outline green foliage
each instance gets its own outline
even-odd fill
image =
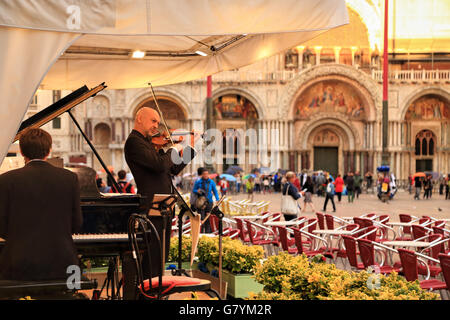
[[[183,236],[182,239],[182,252],[181,254],[182,262],[188,262],[190,261],[191,253],[191,249],[192,243],[191,238],[187,236]],[[178,237],[172,237],[170,241],[170,246],[168,258],[168,262],[178,262],[178,251],[179,247],[178,244]]]
[[[263,265],[255,265],[255,277],[258,282],[264,285],[264,290],[260,293],[250,295],[250,300],[379,300],[438,300],[438,295],[421,289],[418,282],[409,282],[395,272],[388,276],[370,273],[364,271],[357,273],[338,269],[334,264],[328,264],[320,262],[310,262],[305,255],[293,256],[284,252],[266,260]],[[373,279],[377,285],[373,286],[368,285]]]
[[[245,245],[239,240],[235,240],[225,237],[224,236],[222,246],[223,257],[222,261],[223,269],[236,274],[243,273],[252,273],[254,267],[258,264],[260,260],[264,258],[264,249],[260,246],[249,246]],[[219,264],[219,249],[218,238],[203,237],[199,240],[198,249],[198,255],[199,261],[211,264],[217,268]]]

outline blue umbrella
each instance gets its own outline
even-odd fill
[[[228,174],[233,175],[239,172],[241,172],[244,170],[241,167],[237,166],[230,166],[226,171],[225,173]]]
[[[236,178],[234,176],[227,174],[223,174],[219,176],[221,177],[219,178],[224,178],[229,181],[236,181]]]

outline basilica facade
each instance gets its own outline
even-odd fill
[[[354,1],[349,1],[350,25],[326,33],[302,45],[247,67],[212,75],[213,126],[221,132],[239,131],[244,133],[251,129],[258,133],[257,146],[267,145],[273,163],[266,163],[257,155],[255,161],[249,161],[254,146],[238,134],[233,137],[234,144],[244,144],[245,156],[239,157],[235,150],[230,154],[224,153],[214,166],[217,172],[223,172],[227,166],[234,164],[241,166],[247,172],[254,168],[267,166],[298,171],[326,170],[334,174],[358,171],[362,173],[374,172],[381,163],[382,147],[382,61],[376,33],[364,17],[370,15]],[[450,71],[449,54],[433,48],[421,50],[410,48],[397,54],[394,48],[389,54],[388,149],[391,171],[401,180],[407,180],[408,176],[417,171],[450,172]],[[135,113],[143,106],[155,107],[149,88],[133,89],[106,90],[75,108],[74,113],[105,162],[116,170],[127,169],[123,151],[125,140],[132,129]],[[207,79],[154,88],[158,103],[169,127],[203,132],[206,128]],[[99,170],[100,165],[69,118],[64,115],[58,121],[45,125],[54,138],[53,156],[61,156],[66,162],[85,163]],[[40,90],[27,115],[31,115],[67,92]],[[205,163],[201,154],[185,171],[192,172]],[[374,5],[379,2],[368,2]]]

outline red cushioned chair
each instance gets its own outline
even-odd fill
[[[412,225],[412,235],[414,240],[422,239],[426,237],[428,232],[427,228],[423,226],[419,225]]]
[[[365,267],[363,263],[358,262],[358,257],[359,253],[357,251],[357,241],[354,237],[345,235],[342,236],[343,239],[346,252],[346,256],[352,269],[356,270],[360,270],[365,269]]]
[[[407,226],[403,226],[405,227],[401,227],[401,228],[403,232],[403,236],[402,237],[398,237],[394,240],[401,241],[408,240],[412,240],[412,232],[411,227]],[[407,223],[412,222],[412,216],[407,214],[399,214],[400,223],[401,222]]]
[[[220,299],[218,293],[211,289],[211,282],[207,280],[182,276],[164,276],[161,264],[157,270],[152,270],[152,251],[157,250],[159,257],[158,261],[162,261],[161,244],[158,232],[150,220],[143,216],[136,214],[132,214],[128,221],[128,236],[131,248],[133,258],[135,263],[137,278],[137,289],[140,299],[162,299],[174,293],[197,291],[211,292]],[[147,264],[149,274],[158,274],[158,276],[148,279],[144,279],[143,264]],[[151,243],[151,239],[157,240],[155,243]]]
[[[325,227],[325,219],[324,214],[320,212],[316,212],[317,220],[319,227],[320,231],[321,230],[327,229]]]
[[[303,246],[304,242],[302,238],[302,234],[306,234],[305,235],[310,237],[311,238],[315,238],[319,241],[323,241],[325,245],[326,244],[325,240],[319,237],[309,233],[306,231],[299,228],[297,228],[293,227],[289,229],[292,229],[294,234],[295,244],[296,245],[298,254],[304,254],[308,257],[311,257],[316,255],[321,254],[328,258],[333,259],[333,255],[331,253],[321,249],[315,250],[309,250],[307,249]]]
[[[259,224],[249,220],[244,220],[246,224],[248,232],[249,237],[251,244],[264,246],[267,250],[267,254],[273,254],[277,250],[279,245],[279,241],[278,237],[276,233],[274,233],[272,229]]]
[[[234,218],[234,219],[236,222],[237,228],[240,232],[239,233],[239,238],[240,238],[242,242],[246,243],[250,243],[250,239],[248,236],[247,232],[244,227],[244,224],[242,220],[238,218]]]
[[[450,292],[450,255],[440,253],[438,256],[438,257],[440,261],[440,265],[442,269],[443,276],[445,280],[447,288],[447,290],[449,290]]]
[[[336,254],[336,258],[338,258],[338,257],[342,259],[344,263],[344,265],[347,257],[347,253],[346,249],[345,244],[344,242],[344,249],[340,248],[339,249]],[[351,231],[355,233],[359,229],[359,225],[355,224],[350,224],[344,227],[347,231]],[[344,240],[342,237],[340,238],[343,240]]]
[[[280,243],[283,250],[291,254],[297,254],[299,250],[295,247],[292,246],[296,244],[295,242],[295,238],[290,238],[289,239],[287,230],[285,226],[276,226],[277,229]]]
[[[398,251],[400,258],[403,273],[407,281],[413,281],[418,280],[418,260],[417,256],[414,251],[399,248]],[[446,283],[435,279],[428,279],[419,281],[421,288],[427,290],[439,290],[447,288]],[[419,261],[426,267],[427,263],[420,259]]]
[[[378,266],[380,269],[380,273],[385,274],[389,274],[394,271],[399,272],[401,269],[395,266],[394,267],[387,265],[379,264],[375,262],[375,251],[374,242],[369,240],[362,239],[357,240],[361,259],[363,263],[365,268],[372,266]]]

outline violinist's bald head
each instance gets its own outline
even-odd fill
[[[144,107],[139,109],[135,117],[134,129],[138,131],[145,136],[150,136],[154,134],[158,131],[160,120],[160,116],[156,110],[148,107]]]

